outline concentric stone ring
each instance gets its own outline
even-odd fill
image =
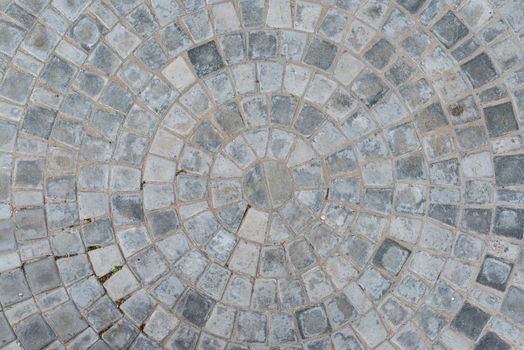
[[[145,0],[0,0],[0,349],[350,350],[361,349],[502,350],[524,348],[524,147],[522,143],[524,115],[524,5],[519,0]]]

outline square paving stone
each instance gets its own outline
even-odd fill
[[[93,273],[92,272],[91,267],[87,258],[84,254],[74,256],[61,258],[56,261],[62,281],[67,285],[71,284],[85,277]]]
[[[22,130],[32,135],[46,139],[48,139],[50,135],[52,126],[56,117],[57,112],[49,109],[35,106],[30,106],[27,111],[23,121]]]
[[[434,311],[430,308],[424,305],[419,309],[414,317],[414,319],[417,324],[428,337],[429,339],[434,340],[445,326],[448,322],[446,318],[438,313]]]
[[[76,68],[69,64],[67,62],[56,56],[53,56],[47,64],[41,76],[41,80],[59,92],[65,92],[69,86],[76,72]]]
[[[494,234],[518,239],[522,239],[524,235],[524,210],[520,209],[507,208],[503,207],[497,207],[495,215],[495,222],[493,230]]]
[[[222,138],[216,129],[209,121],[205,120],[194,132],[192,139],[193,141],[201,146],[205,149],[211,152],[216,152],[222,143]]]
[[[326,70],[330,69],[338,52],[338,48],[330,42],[316,38],[314,38],[310,45],[304,58],[304,63],[308,64],[313,65],[321,69]]]
[[[402,246],[396,242],[390,239],[386,239],[379,248],[373,259],[373,263],[378,266],[395,275],[398,275],[409,256],[411,252],[410,250]]]
[[[366,314],[362,317],[356,322],[352,326],[369,347],[370,348],[376,348],[378,344],[382,343],[386,338],[388,333],[385,328],[379,316],[376,311],[372,310]]]
[[[351,89],[357,96],[367,107],[371,107],[381,100],[387,93],[389,89],[383,81],[376,75],[372,72],[368,71],[361,76],[355,80]]]
[[[489,233],[491,225],[492,213],[492,209],[472,208],[465,208],[462,212],[461,226],[463,230],[470,231],[485,234]]]
[[[450,226],[456,226],[458,210],[458,208],[456,205],[444,204],[439,204],[431,203],[428,212],[428,216]]]
[[[105,292],[102,286],[97,279],[93,276],[76,284],[69,288],[68,287],[68,292],[77,307],[84,309],[88,307],[93,304],[96,300],[102,296]]]
[[[356,318],[357,312],[355,308],[351,303],[346,295],[342,293],[334,296],[325,302],[325,308],[330,321],[334,326],[339,327],[347,322]]]
[[[401,42],[401,46],[409,53],[414,60],[419,60],[426,49],[430,46],[431,42],[431,38],[420,29],[418,29],[412,33]]]
[[[413,127],[412,123],[406,123],[395,127],[388,130],[386,134],[388,141],[389,147],[391,151],[395,156],[404,154],[408,152],[414,151],[420,147],[420,143],[414,127]]]
[[[484,108],[484,113],[487,127],[490,137],[499,137],[512,132],[519,129],[515,117],[515,115],[511,101],[498,105]]]
[[[407,274],[396,287],[393,293],[413,303],[418,303],[426,293],[428,289],[424,283],[419,279],[412,275]]]
[[[401,325],[411,313],[411,310],[405,307],[394,298],[390,298],[380,306],[380,312],[386,317],[384,318],[395,327],[397,327]]]
[[[524,290],[511,286],[508,291],[507,295],[504,299],[501,309],[502,314],[506,315],[506,316],[524,326]]]
[[[141,196],[138,194],[124,194],[120,195],[116,195],[112,197],[112,207],[114,219],[114,224],[119,225],[138,224],[144,222],[144,217]]]
[[[374,246],[372,243],[355,235],[351,235],[340,247],[341,252],[351,258],[358,267],[363,268],[371,256]]]
[[[61,341],[66,342],[88,327],[88,325],[83,318],[72,302],[67,302],[56,309],[47,316],[48,323],[58,336]]]
[[[415,72],[415,68],[404,58],[400,57],[395,63],[391,65],[389,69],[385,72],[385,76],[388,81],[397,86],[407,81]]]
[[[154,299],[148,293],[143,290],[139,290],[126,300],[120,307],[123,312],[137,325],[140,325],[150,316],[154,309],[156,303]]]
[[[51,135],[53,139],[70,146],[75,148],[79,148],[84,136],[84,126],[80,123],[73,122],[61,119],[55,121],[53,128],[52,135]]]
[[[490,318],[489,314],[476,307],[472,305],[467,302],[465,302],[463,306],[459,312],[452,321],[451,326],[454,329],[462,333],[466,336],[472,340],[476,340],[479,336]]]
[[[44,161],[39,159],[37,160],[31,160],[17,159],[16,161],[15,186],[20,187],[37,189],[42,187],[43,177],[43,173]]]
[[[188,51],[188,56],[198,76],[202,77],[214,72],[224,67],[224,63],[218,51],[215,41],[211,41],[204,44],[193,48]]]
[[[460,66],[470,81],[474,88],[478,88],[497,78],[498,75],[490,58],[486,53],[482,53]]]
[[[148,67],[153,71],[157,71],[161,69],[168,61],[167,57],[162,49],[160,45],[154,38],[150,38],[145,42],[143,46],[138,49],[136,53],[137,57]]]
[[[33,83],[34,78],[32,76],[10,69],[5,73],[3,81],[0,85],[0,96],[1,96],[21,104],[26,103],[29,96],[30,90]]]
[[[140,94],[141,100],[152,110],[157,113],[162,113],[169,107],[170,107],[173,101],[176,97],[179,94],[171,88],[168,84],[161,79],[155,77],[151,81]]]
[[[223,105],[218,108],[217,112],[215,112],[214,117],[217,122],[223,130],[230,135],[232,135],[237,131],[244,127],[244,123],[238,106],[235,102],[230,102]]]
[[[248,39],[249,43],[248,50],[248,54],[250,59],[258,60],[259,59],[267,59],[275,57],[277,52],[278,44],[278,32],[250,32]]]
[[[262,343],[266,341],[268,331],[267,318],[265,314],[257,312],[244,311],[240,311],[238,315],[236,330],[237,336],[238,341],[242,342],[257,343]]]
[[[386,188],[366,188],[364,194],[364,198],[362,202],[362,206],[368,209],[378,211],[378,212],[389,213],[391,209],[393,198],[393,194],[392,189]]]
[[[433,184],[446,185],[459,185],[459,168],[458,159],[452,158],[453,159],[446,160],[439,162],[432,163],[430,166],[429,173],[430,182]]]
[[[478,126],[474,125],[456,129],[457,140],[461,150],[464,151],[469,151],[483,146],[487,143],[488,139],[487,134],[483,126]]]
[[[140,92],[147,84],[151,78],[152,74],[146,70],[141,67],[138,63],[133,60],[127,60],[120,68],[117,74],[120,79],[132,90],[136,93]]]
[[[357,168],[357,164],[353,150],[351,147],[349,147],[332,154],[326,158],[326,162],[329,169],[331,175],[334,176],[355,171]]]
[[[477,277],[477,282],[490,287],[496,289],[500,291],[505,291],[509,277],[513,268],[513,264],[504,262],[504,261],[488,254],[485,258],[480,271]]]
[[[253,28],[262,27],[265,21],[264,10],[264,1],[256,0],[240,0],[240,6],[242,21],[246,28]]]
[[[78,224],[79,222],[77,211],[77,205],[73,203],[65,203],[63,204],[49,204],[46,206],[47,214],[47,218],[48,226],[51,230],[62,229]]]
[[[300,282],[296,279],[288,279],[279,281],[279,295],[280,301],[283,307],[287,308],[296,307],[303,305],[306,301],[305,296],[305,292]]]
[[[304,135],[309,136],[313,134],[323,121],[325,119],[325,115],[320,111],[316,108],[306,103],[303,107],[296,120],[294,124],[295,129]]]
[[[270,343],[278,344],[282,344],[296,341],[297,340],[293,324],[293,320],[292,315],[285,313],[271,313],[271,322]]]
[[[59,286],[61,283],[55,261],[53,258],[47,258],[39,261],[28,264],[25,265],[24,269],[26,273],[27,279],[33,293],[36,294]]]
[[[166,235],[178,229],[180,225],[178,219],[176,212],[173,210],[166,210],[164,211],[158,211],[147,214],[148,221],[151,229],[151,233],[153,234],[154,238],[158,238]]]
[[[169,25],[160,32],[161,39],[163,43],[167,50],[168,55],[172,57],[180,55],[184,51],[191,46],[191,40],[188,33],[175,23],[172,23]],[[161,59],[164,61],[164,58]]]
[[[482,253],[483,247],[483,242],[480,240],[471,236],[461,233],[459,233],[456,238],[453,249],[453,255],[459,258],[474,261],[480,259]]]
[[[415,114],[414,119],[416,127],[423,133],[432,131],[438,128],[447,126],[449,123],[444,113],[444,111],[440,103],[437,102],[430,105],[425,108],[421,111]]]
[[[39,350],[43,348],[54,340],[56,336],[55,335],[49,326],[40,315],[36,315],[25,321],[15,328],[15,332],[20,342],[24,349],[29,350]]]
[[[431,30],[444,45],[446,48],[450,48],[454,45],[469,33],[469,31],[465,25],[462,22],[452,11],[448,11],[445,15],[434,24]]]
[[[103,26],[92,18],[88,16],[82,16],[73,26],[70,30],[70,35],[84,50],[89,51],[96,45],[101,35],[101,31],[103,30]]]
[[[21,27],[7,21],[2,20],[0,23],[0,52],[11,56],[15,53],[16,49],[23,39],[25,34],[25,30]]]
[[[135,9],[126,17],[127,21],[135,30],[138,33],[144,37],[147,37],[159,28],[156,22],[154,17],[148,7],[144,3]]]
[[[101,247],[100,248],[91,250],[88,252],[89,258],[93,267],[95,274],[100,277],[105,275],[115,270],[116,270],[116,266],[121,266],[124,262],[124,261],[117,246],[115,245],[111,245],[107,246]]]
[[[115,53],[108,47],[104,44],[100,43],[97,47],[91,54],[86,63],[100,70],[108,75],[110,75],[114,73],[121,62]]]
[[[99,219],[93,221],[82,227],[82,231],[84,240],[87,246],[95,246],[114,242],[114,233],[111,220],[109,219]]]
[[[30,240],[32,239],[43,238],[47,236],[47,227],[45,221],[45,216],[43,208],[32,208],[30,209],[24,209],[14,212],[14,218],[16,223],[15,228],[15,234],[18,241]]]
[[[166,277],[151,291],[151,295],[163,303],[169,306],[169,307],[173,307],[176,302],[185,289],[185,286],[176,275],[172,273]]]
[[[231,274],[227,269],[216,264],[212,264],[203,274],[200,278],[198,282],[198,287],[200,288],[209,295],[214,297],[218,299],[222,295],[225,288],[228,280]]]
[[[207,320],[215,304],[213,300],[203,295],[189,287],[181,298],[176,307],[176,314],[186,319],[192,323],[199,327],[203,326]]]
[[[487,332],[478,342],[475,347],[474,350],[510,350],[511,346],[494,333],[492,332]]]
[[[118,309],[112,301],[106,295],[97,301],[87,313],[86,316],[87,319],[92,326],[95,331],[100,332],[116,322],[121,316],[121,314]]]
[[[283,247],[276,246],[274,247],[266,247],[262,248],[261,256],[260,261],[260,275],[267,277],[271,277],[286,276],[287,272],[285,252]]]
[[[325,310],[322,305],[313,305],[313,306],[300,310],[296,312],[296,317],[299,330],[302,338],[305,339],[313,337],[327,333],[331,331],[331,330]]]
[[[402,158],[397,159],[395,162],[395,171],[397,179],[406,180],[425,180],[427,177],[426,162],[423,155],[419,153],[414,153],[410,155]]]
[[[524,184],[524,171],[521,170],[524,169],[524,156],[520,155],[514,155],[510,156],[504,156],[494,157],[495,173],[496,183],[501,186],[508,185],[517,185]],[[512,169],[512,171],[508,171],[508,169]]]
[[[127,349],[134,340],[139,334],[140,332],[130,321],[124,318],[113,326],[102,335],[102,339],[109,345],[111,349]]]
[[[389,62],[391,58],[394,54],[395,50],[394,46],[385,39],[382,38],[372,46],[369,50],[364,53],[364,58],[376,68],[381,69],[385,67]]]
[[[289,244],[286,248],[290,261],[296,271],[302,271],[316,263],[316,258],[310,245],[304,240],[298,240]]]
[[[347,20],[347,16],[343,13],[335,11],[335,9],[329,9],[323,19],[319,29],[319,32],[327,37],[331,40],[336,41],[340,41],[342,38],[342,34],[344,30]]]
[[[383,276],[383,274],[373,267],[368,267],[362,274],[358,280],[358,284],[370,295],[376,300],[381,299],[392,284],[392,282],[387,278]]]
[[[295,97],[291,96],[284,96],[276,95],[271,97],[271,122],[284,125],[290,125],[296,110],[297,106],[297,101]]]
[[[129,264],[132,269],[145,285],[149,285],[156,281],[157,279],[167,271],[167,267],[160,255],[154,248],[152,248],[145,251],[138,255],[135,255],[129,262]]]
[[[244,33],[235,33],[221,36],[220,41],[221,46],[224,53],[224,60],[229,64],[234,64],[239,63],[245,58],[247,50],[244,38]]]
[[[111,81],[108,87],[107,87],[100,100],[104,104],[113,108],[118,111],[124,113],[128,113],[132,106],[133,102],[133,98],[130,92],[118,84]]]
[[[283,31],[282,34],[280,55],[285,57],[288,60],[298,61],[302,57],[306,44],[307,36],[305,33],[301,33],[297,31]]]
[[[11,270],[11,271],[0,273],[0,301],[3,306],[6,307],[19,302],[28,298],[31,296],[31,292],[25,278],[23,271],[20,269]]]
[[[183,324],[175,331],[172,337],[168,340],[167,344],[171,346],[171,349],[190,350],[195,349],[196,345],[199,335],[199,330],[192,326],[187,324]]]

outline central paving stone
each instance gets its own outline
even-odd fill
[[[285,164],[274,160],[265,160],[254,165],[247,171],[243,178],[243,182],[242,186],[245,197],[249,203],[255,207],[262,209],[274,209],[281,206],[291,197],[292,189],[292,180],[288,169]]]

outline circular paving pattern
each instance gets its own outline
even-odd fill
[[[0,0],[0,347],[7,349],[341,350],[390,349],[506,350],[524,348],[524,50],[524,4],[518,0],[294,0],[95,0]]]

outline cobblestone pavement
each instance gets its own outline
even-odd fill
[[[520,0],[207,0],[0,0],[0,347],[7,349],[345,350],[368,349],[497,350],[524,349],[524,47],[524,3]]]

